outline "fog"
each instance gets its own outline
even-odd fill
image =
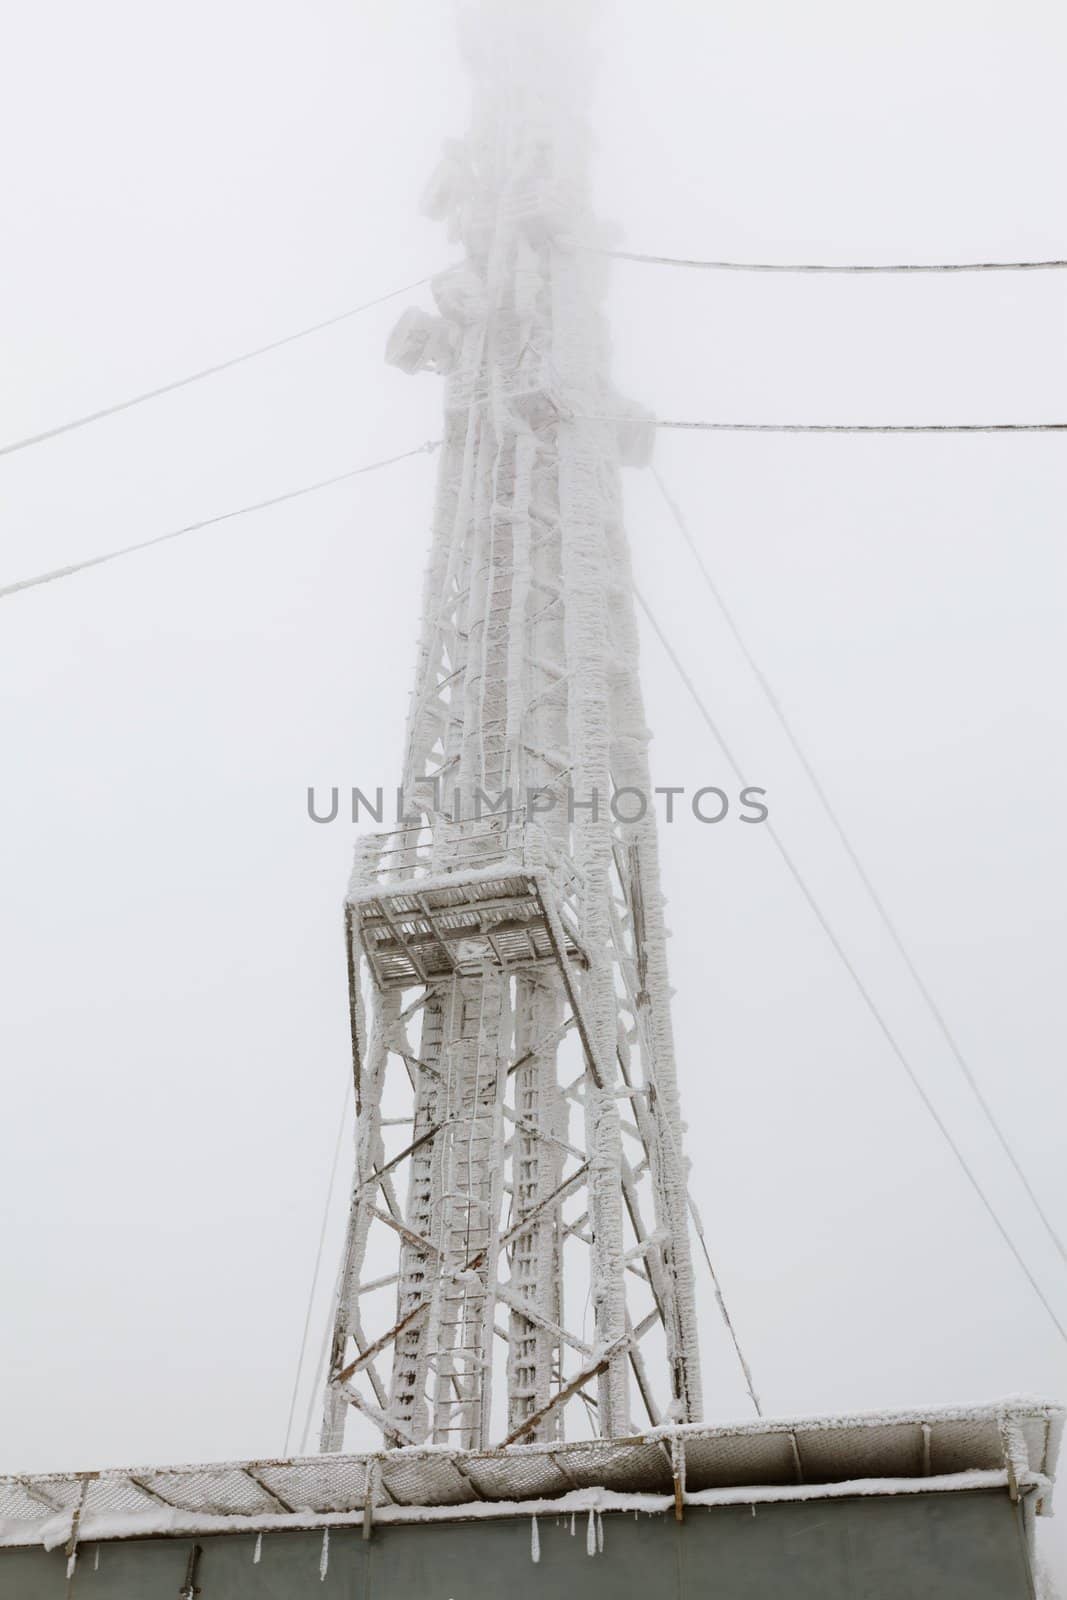
[[[398,778],[435,469],[425,456],[0,602],[5,1113],[0,1128],[5,1313],[0,1328],[4,1472],[264,1454],[281,1450],[349,1058],[341,903],[354,830],[307,819],[306,788],[390,785]],[[655,462],[1053,1224],[1067,1233],[1062,1009],[1064,844],[1064,435],[798,436],[661,432]],[[0,93],[3,144],[0,444],[152,387],[436,272],[455,256],[417,202],[444,136],[463,132],[469,100],[448,6],[186,0],[182,8],[48,0],[8,10]],[[762,828],[682,816],[662,832],[680,1078],[696,1202],[766,1412],[772,1415],[1067,1393],[1064,1345]],[[598,22],[595,196],[628,250],[664,256],[788,262],[1024,260],[1067,256],[1062,166],[1067,25],[1052,1],[660,5],[618,0]],[[702,272],[617,261],[609,296],[619,388],[668,419],[813,422],[1063,422],[1065,273],[820,277]],[[440,434],[440,382],[406,378],[381,360],[401,299],[186,390],[0,460],[0,586],[411,448]],[[625,483],[636,579],[842,942],[1061,1322],[1067,1323],[1067,1274],[881,924],[646,471]],[[643,666],[655,781],[689,788],[737,783],[653,632],[644,629]],[[744,1386],[702,1277],[704,1386],[710,1420],[749,1415]],[[317,1351],[344,1224],[346,1173],[335,1184],[312,1326]]]

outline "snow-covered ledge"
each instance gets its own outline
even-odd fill
[[[698,1506],[990,1489],[1028,1497],[1037,1513],[1047,1511],[1064,1416],[1062,1408],[1039,1400],[1015,1398],[984,1405],[659,1428],[617,1440],[525,1445],[481,1452],[417,1446],[368,1455],[334,1455],[0,1478],[0,1547],[64,1545],[150,1536],[272,1531],[360,1525],[365,1519],[393,1523],[615,1510],[658,1514]]]

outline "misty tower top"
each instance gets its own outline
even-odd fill
[[[439,314],[407,310],[388,341],[388,360],[405,370],[445,376],[445,423],[405,759],[406,827],[361,840],[346,906],[357,1107],[356,1175],[339,1286],[321,1446],[340,1450],[353,1408],[392,1446],[428,1442],[460,1449],[579,1436],[614,1438],[640,1427],[702,1416],[686,1182],[674,1061],[655,824],[652,815],[632,584],[622,517],[620,464],[644,464],[652,450],[653,420],[613,392],[602,311],[604,260],[588,194],[587,54],[572,7],[492,3],[466,15],[463,39],[475,86],[471,133],[447,145],[425,200],[466,258],[432,283]]]

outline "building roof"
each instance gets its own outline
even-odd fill
[[[524,1445],[478,1452],[418,1446],[375,1453],[0,1477],[0,1547],[137,1537],[302,1528],[360,1523],[368,1512],[377,1521],[447,1520],[593,1508],[662,1511],[677,1503],[716,1504],[990,1488],[1037,1495],[1039,1509],[1047,1509],[1064,1416],[1063,1409],[1038,1400],[1010,1399],[989,1405],[662,1428],[619,1439]]]

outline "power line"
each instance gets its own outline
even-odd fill
[[[1055,270],[1067,268],[1067,260],[1056,259],[1006,262],[855,264],[809,263],[790,264],[678,258],[615,250],[597,250],[596,253],[631,262],[718,271],[808,274],[909,274]]]
[[[978,1179],[923,1086],[892,1031],[772,823],[768,821],[764,825],[811,911],[851,978],[864,1003],[1001,1236],[1054,1325],[1063,1342],[1067,1345],[1067,1328],[1060,1320],[997,1213]],[[635,589],[636,598],[670,660],[739,781],[745,783],[743,772],[711,716],[703,699],[640,591]]]
[[[659,472],[654,467],[652,474],[675,523],[696,562],[705,583],[744,658],[760,686],[882,922],[983,1113],[1062,1259],[1067,1263],[1067,1249],[1039,1201],[1021,1165],[987,1101],[955,1037],[903,941],[794,730],[777,695],[753,655],[723,595],[705,563],[679,507],[667,489]]]
[[[346,471],[284,493],[192,523],[146,540],[70,564],[0,587],[0,599],[54,581],[229,520],[293,500],[355,477],[435,449],[441,441],[428,441],[422,445],[406,452]],[[656,426],[663,428],[715,431],[735,431],[821,433],[917,433],[1034,431],[1067,431],[1067,423],[1020,424],[904,425],[825,425],[723,423],[656,419]],[[608,421],[633,421],[631,417],[580,414],[571,420]]]
[[[318,1360],[312,1385],[309,1391],[303,1429],[301,1436],[301,1454],[305,1456],[308,1452],[316,1400],[322,1391],[325,1383],[332,1329],[329,1318],[325,1321]]]
[[[427,441],[425,444],[397,455],[354,468],[239,508],[233,509],[125,547],[45,572],[0,588],[0,599],[30,588],[52,582],[91,568],[239,517],[288,502],[362,475],[436,449],[440,441]]]
[[[440,441],[428,441],[422,445],[406,452],[346,471],[284,493],[192,523],[146,540],[70,564],[0,587],[0,600],[23,590],[51,582],[229,520],[280,504],[437,448]],[[856,425],[723,423],[656,419],[656,427],[692,430],[821,433],[917,433],[1035,431],[1067,431],[1067,423],[1018,424],[906,425]],[[571,420],[610,421],[632,421],[633,417],[579,414]]]
[[[726,422],[695,420],[672,420],[656,419],[656,427],[664,429],[733,432],[826,434],[935,434],[958,433],[1049,432],[1067,431],[1067,422],[1010,423],[914,424],[821,424]],[[634,420],[630,418],[601,418],[596,420]]]
[[[691,1194],[687,1191],[688,1206],[710,1276],[715,1297],[720,1314],[734,1348],[735,1354],[741,1369],[746,1389],[757,1416],[763,1417],[760,1399],[755,1387],[753,1376],[725,1301],[706,1241],[702,1220]]]
[[[325,1198],[314,1268],[311,1280],[299,1354],[290,1402],[282,1457],[288,1455],[301,1375],[305,1359],[315,1297],[319,1279],[334,1187],[336,1179],[347,1121],[352,1085],[349,1080],[346,1085]],[[313,1385],[312,1394],[313,1399],[317,1385]]]
[[[379,305],[428,284],[430,275],[224,360],[57,425],[0,446],[0,458],[63,435],[181,389],[337,325]],[[622,251],[596,251],[614,258],[644,263],[732,271],[811,273],[899,273],[964,272],[1057,269],[1067,267],[1067,260],[933,264],[785,264],[728,262],[654,256]],[[661,422],[659,426],[741,431],[864,432],[999,431],[1032,431],[1051,428],[1066,428],[1067,424],[1020,425],[1016,424],[940,426],[936,425],[896,426],[789,425]]]
[[[650,416],[645,419],[660,429],[714,432],[743,432],[785,434],[939,434],[971,433],[984,434],[1002,433],[1067,432],[1067,422],[1004,423],[840,424],[818,423],[772,423],[677,419],[664,419]],[[641,414],[593,414],[561,412],[565,420],[633,423],[643,421]]]
[[[427,277],[388,293],[225,360],[110,405],[0,447],[0,458],[57,437],[183,388],[339,324],[377,306],[426,284],[431,278]]]

